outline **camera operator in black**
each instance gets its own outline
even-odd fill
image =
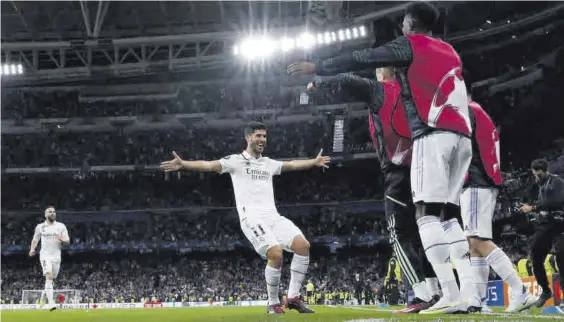
[[[564,179],[548,172],[548,161],[539,159],[532,161],[531,168],[536,183],[532,188],[532,194],[537,195],[536,202],[532,205],[525,204],[521,206],[520,211],[524,213],[537,213],[538,218],[536,221],[536,231],[531,240],[530,256],[533,264],[533,272],[538,284],[542,287],[543,292],[535,305],[538,307],[542,307],[546,301],[552,297],[552,293],[550,289],[544,265],[545,258],[552,248],[553,242],[557,241],[556,258],[559,267],[564,267]],[[561,286],[564,282],[564,276],[560,275]]]

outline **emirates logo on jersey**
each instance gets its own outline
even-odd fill
[[[468,100],[466,88],[461,69],[458,67],[451,70],[443,76],[435,93],[431,105],[431,107],[428,118],[428,124],[431,126],[436,127],[439,118],[446,108],[450,109],[460,114],[465,120],[469,128],[471,128],[470,122],[467,113],[460,113],[459,109],[468,105]]]

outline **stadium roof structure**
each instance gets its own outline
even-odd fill
[[[372,21],[384,18],[393,19],[400,16],[409,2],[381,1],[338,1],[332,2],[318,1],[127,1],[2,1],[1,9],[2,64],[21,64],[25,72],[17,77],[3,77],[2,82],[23,83],[50,83],[86,80],[98,77],[104,79],[115,77],[121,78],[157,74],[165,72],[186,73],[197,71],[220,70],[233,60],[231,48],[236,41],[258,31],[274,35],[290,35],[309,30],[323,30],[356,24],[365,24],[369,28],[373,28]],[[491,4],[456,2],[442,2],[438,5],[456,12],[456,25],[466,29],[482,23],[495,13],[522,11],[527,13],[544,9],[551,4],[530,4],[518,6],[496,2],[495,7]],[[458,29],[449,27],[453,33]]]

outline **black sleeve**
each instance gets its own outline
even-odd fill
[[[316,74],[321,75],[328,75],[340,72],[356,71],[368,68],[385,67],[405,67],[411,64],[413,56],[413,52],[409,40],[405,37],[400,37],[379,47],[350,52],[336,57],[320,61],[316,65]]]
[[[364,78],[348,73],[344,73],[333,76],[315,76],[313,79],[313,85],[321,89],[330,88],[335,90],[342,95],[344,94],[367,103],[373,106],[381,107],[384,101],[384,92],[383,85],[379,82]]]
[[[564,210],[564,179],[554,176],[552,186],[548,187],[549,191],[543,192],[545,196],[544,200],[538,202],[535,206],[537,211],[547,211]]]

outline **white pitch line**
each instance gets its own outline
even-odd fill
[[[531,318],[552,319],[556,319],[560,320],[564,319],[563,317],[556,315],[542,315],[520,314],[503,313],[491,312],[493,313],[481,314],[479,315],[492,315],[505,317],[510,318]],[[332,305],[328,305],[328,307],[335,308],[346,308],[356,310],[360,310],[380,312],[393,312],[389,308],[388,310],[384,309],[375,309],[358,307],[336,306]],[[453,316],[461,316],[461,314],[450,314]]]

